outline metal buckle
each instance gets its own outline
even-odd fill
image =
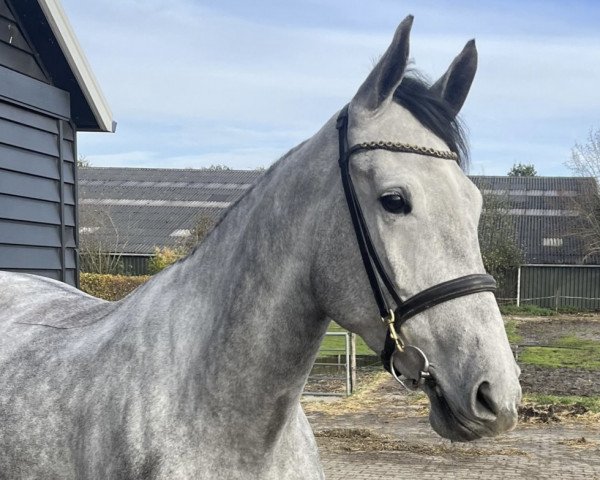
[[[397,350],[401,352],[404,351],[404,343],[397,332],[395,328],[395,316],[394,311],[390,309],[388,317],[382,317],[383,323],[389,328],[390,336],[394,342]]]
[[[395,349],[391,356],[389,368],[393,378],[406,389],[410,391],[415,391],[423,385],[426,379],[430,377],[429,370],[429,362],[426,356],[422,350],[412,345],[406,345],[401,338],[395,328],[395,315],[393,310],[390,310],[388,317],[382,317],[383,323],[388,326],[390,336],[395,344]],[[394,366],[394,359],[397,357],[403,373],[398,374]]]

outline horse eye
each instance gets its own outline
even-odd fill
[[[398,193],[392,193],[383,195],[380,199],[383,208],[389,212],[396,214],[406,214],[410,213],[411,209],[410,204],[406,201],[404,197]]]

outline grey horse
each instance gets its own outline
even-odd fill
[[[23,274],[0,273],[0,478],[12,479],[323,479],[314,436],[298,401],[330,319],[361,336],[374,351],[381,351],[386,337],[362,264],[340,180],[335,116],[313,136],[280,159],[230,211],[191,255],[160,273],[120,302],[105,302],[56,281]],[[375,245],[399,293],[406,298],[433,285],[471,273],[484,273],[476,234],[482,201],[479,193],[456,162],[413,153],[370,151],[354,155],[351,168],[360,203]],[[401,329],[404,340],[426,352],[437,381],[435,388],[424,387],[431,400],[430,424],[443,437],[464,441],[497,434],[515,427],[520,393],[518,374],[493,294],[486,291],[445,302],[410,319]],[[460,151],[463,144],[455,119],[468,93],[476,68],[475,42],[470,41],[442,78],[431,87],[406,71],[411,16],[400,24],[391,45],[350,102],[348,135],[351,143],[378,140],[405,142],[435,149]],[[381,200],[389,195],[411,207],[390,213]]]

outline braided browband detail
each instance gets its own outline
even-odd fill
[[[385,141],[374,141],[368,142],[359,143],[351,147],[349,154],[352,154],[358,151],[383,149],[396,152],[413,153],[444,159],[453,160],[458,162],[458,157],[457,153],[447,150],[437,150],[432,148],[408,144]]]

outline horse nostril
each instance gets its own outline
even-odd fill
[[[477,391],[476,398],[476,409],[485,415],[491,414],[495,417],[498,417],[499,409],[496,403],[493,399],[491,393],[491,388],[489,382],[485,381],[480,384],[480,385]]]

